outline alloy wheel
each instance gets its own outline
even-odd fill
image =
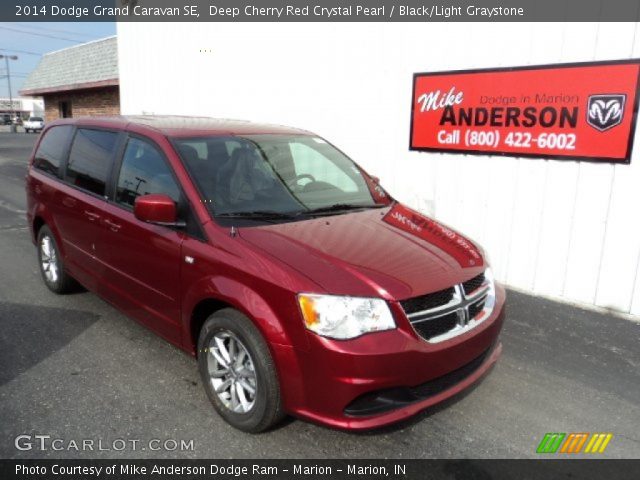
[[[250,412],[255,404],[257,388],[257,379],[253,360],[248,350],[239,338],[229,330],[223,330],[216,333],[211,339],[208,346],[208,357],[207,361],[208,371],[212,387],[222,404],[233,412],[244,414]]]
[[[52,240],[50,236],[46,235],[42,237],[40,245],[41,257],[41,266],[47,282],[51,284],[55,284],[59,277],[57,253]]]

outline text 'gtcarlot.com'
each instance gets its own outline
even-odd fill
[[[51,450],[54,451],[123,451],[127,450],[134,451],[142,450],[159,451],[194,451],[194,440],[159,439],[152,439],[144,441],[137,439],[131,439],[117,438],[112,440],[94,439],[71,439],[55,438],[49,435],[32,435],[25,434],[15,437],[14,444],[16,449],[22,451],[38,450],[43,451]]]

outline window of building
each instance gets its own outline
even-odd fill
[[[62,118],[71,118],[72,116],[72,105],[70,100],[66,100],[64,101],[60,101],[58,105],[59,107],[59,117]]]

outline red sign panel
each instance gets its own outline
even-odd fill
[[[434,245],[453,257],[462,268],[482,266],[483,262],[482,256],[476,246],[460,234],[433,220],[400,204],[396,204],[383,216],[383,221]]]
[[[630,159],[638,107],[638,90],[640,75],[640,60],[621,61],[510,68],[414,74],[410,149],[443,152],[581,159],[595,161],[629,163]]]

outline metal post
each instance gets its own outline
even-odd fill
[[[17,61],[18,57],[14,55],[11,56],[7,55],[0,55],[0,58],[4,56],[6,66],[8,86],[9,91],[10,109],[10,118],[11,122],[10,126],[10,130],[12,133],[16,133],[17,129],[16,125],[13,123],[14,115],[14,111],[12,97],[11,77],[10,72],[9,59]]]

